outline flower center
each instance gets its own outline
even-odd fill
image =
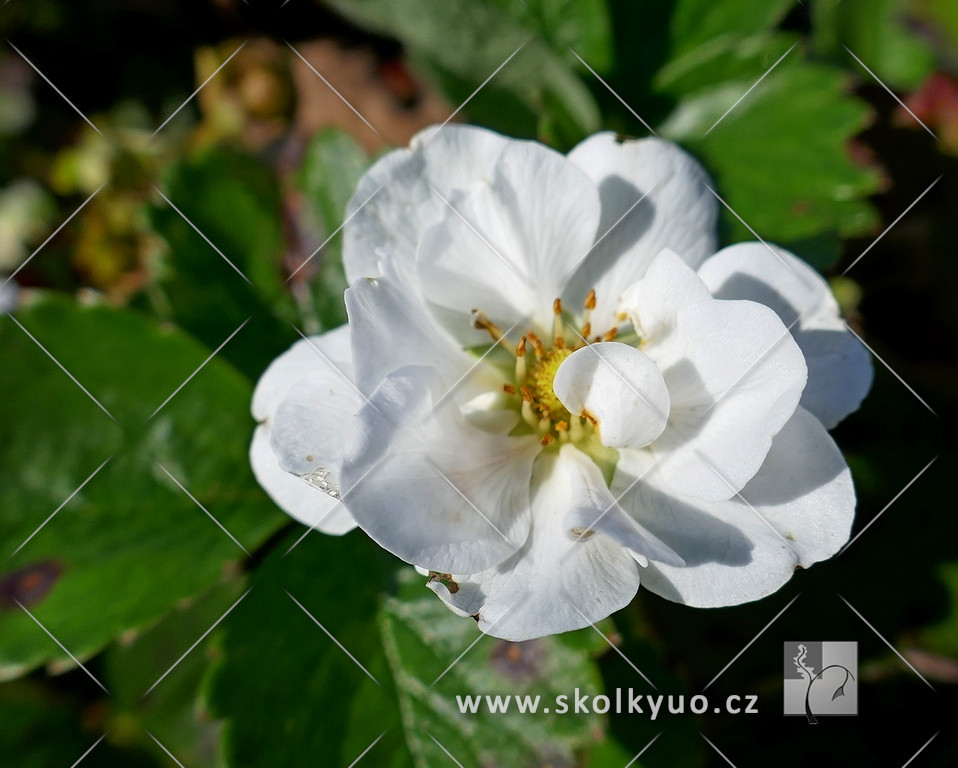
[[[535,412],[552,421],[563,420],[567,421],[570,417],[570,413],[563,405],[554,392],[553,383],[560,364],[572,353],[571,349],[560,347],[555,347],[546,351],[541,358],[536,359],[526,378],[526,383],[520,390],[525,401],[529,402]]]
[[[568,324],[564,318],[562,303],[558,297],[553,303],[554,319],[551,345],[547,345],[539,335],[530,329],[515,345],[505,337],[501,329],[480,310],[473,310],[473,325],[486,331],[499,346],[515,354],[515,370],[513,382],[506,381],[502,390],[513,399],[522,415],[522,423],[517,429],[527,431],[531,430],[540,435],[543,446],[570,441],[584,447],[593,443],[600,445],[594,434],[594,425],[587,416],[572,415],[555,394],[554,381],[559,367],[574,351],[592,343],[616,339],[617,328],[613,327],[606,333],[589,338],[592,334],[590,315],[596,304],[595,292],[591,290],[584,304],[584,318],[581,326]],[[567,334],[571,343],[567,343]]]

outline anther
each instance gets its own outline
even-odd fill
[[[590,311],[596,308],[596,293],[594,289],[590,289],[587,297],[584,303],[584,308]]]
[[[613,326],[604,334],[603,339],[605,341],[613,341],[617,337],[618,333],[618,327]]]
[[[545,348],[540,338],[533,332],[529,331],[526,335],[528,339],[532,344],[536,358],[539,359],[545,354]]]
[[[581,331],[581,336],[587,339],[590,334],[592,329],[590,322],[586,322]]]
[[[541,445],[545,447],[549,445],[554,442],[555,438],[551,433],[546,433],[541,439]]]
[[[526,338],[524,335],[519,341],[516,348],[516,356],[515,379],[518,385],[524,384],[527,372],[526,361],[525,356],[527,347]]]
[[[565,348],[564,327],[562,317],[562,305],[561,298],[556,298],[553,303],[554,323],[554,328],[553,333],[554,339],[554,343],[557,348]]]
[[[484,330],[489,334],[492,339],[511,351],[515,351],[513,345],[505,338],[502,329],[489,318],[485,313],[478,309],[473,309],[471,314],[473,326],[478,329]]]
[[[507,383],[503,385],[503,390],[506,394],[510,395],[515,395],[516,391],[514,386]]]

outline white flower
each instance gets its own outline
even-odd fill
[[[300,342],[274,362],[258,384],[252,411],[261,422],[251,449],[256,475],[281,506],[303,522],[337,534],[356,524],[391,553],[431,573],[428,584],[454,612],[476,618],[482,631],[515,641],[582,627],[628,604],[641,583],[666,598],[697,606],[722,606],[757,599],[777,590],[795,570],[832,556],[848,538],[856,503],[850,473],[826,429],[857,408],[871,382],[868,355],[846,330],[825,281],[792,255],[759,242],[716,251],[716,204],[699,165],[674,145],[660,140],[623,141],[610,134],[593,135],[565,157],[537,143],[510,140],[479,128],[452,126],[418,135],[409,149],[390,152],[365,174],[350,206],[345,245],[349,326]]]

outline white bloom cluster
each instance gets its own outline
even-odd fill
[[[675,145],[658,139],[622,140],[609,133],[594,135],[565,156],[534,142],[511,140],[486,130],[453,125],[420,133],[409,148],[384,155],[364,176],[351,204],[345,232],[348,326],[297,343],[265,371],[254,396],[253,414],[260,422],[250,451],[256,476],[277,503],[294,517],[327,533],[342,533],[357,525],[388,551],[430,573],[428,584],[454,612],[476,618],[482,631],[514,641],[574,629],[602,619],[632,601],[640,583],[666,598],[697,606],[722,606],[758,599],[778,589],[795,570],[832,556],[848,538],[856,501],[848,467],[826,430],[857,408],[871,385],[871,360],[845,327],[826,282],[797,257],[764,243],[744,243],[716,252],[717,204],[699,164]]]

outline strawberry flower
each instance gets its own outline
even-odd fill
[[[513,641],[566,631],[600,620],[629,603],[641,584],[667,598],[695,606],[733,605],[777,591],[796,570],[832,556],[848,538],[856,501],[848,467],[826,430],[857,408],[872,383],[868,354],[846,329],[826,282],[792,254],[763,243],[737,244],[716,253],[716,203],[700,165],[678,147],[661,139],[623,140],[607,133],[592,136],[565,156],[534,142],[511,140],[480,128],[449,126],[420,133],[410,147],[384,155],[364,176],[350,205],[345,232],[348,326],[301,341],[273,362],[256,387],[252,413],[260,421],[250,450],[254,471],[277,503],[299,520],[331,534],[358,526],[384,548],[429,574],[427,584],[455,613],[476,618],[482,631]]]

